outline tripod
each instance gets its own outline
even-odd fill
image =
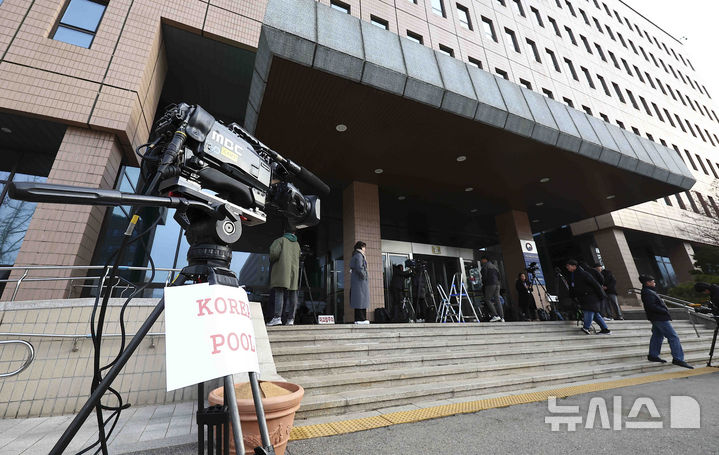
[[[709,367],[719,368],[718,366],[715,366],[711,365],[712,360],[715,347],[717,339],[717,336],[719,332],[719,316],[714,316],[714,318],[716,325],[713,335],[713,337],[709,355],[709,359],[707,365]]]
[[[300,258],[300,284],[305,286],[310,298],[311,305],[311,309],[308,307],[311,311],[313,318],[313,325],[318,323],[316,307],[315,301],[314,301],[310,284],[307,276],[305,262],[307,257],[303,254]],[[306,296],[304,300],[307,304],[307,300]]]
[[[228,240],[238,240],[241,233],[241,225],[239,221],[232,222],[226,218],[219,221],[212,219],[208,216],[201,216],[188,224],[186,234],[190,247],[187,254],[188,266],[182,269],[172,286],[181,286],[190,281],[238,287],[239,283],[234,272],[229,269],[232,255]],[[50,452],[51,455],[61,454],[71,441],[94,408],[98,414],[103,454],[107,453],[102,426],[102,405],[100,400],[161,314],[164,309],[165,301],[163,297],[153,310],[103,379],[94,389],[90,397]],[[229,411],[236,451],[241,455],[245,453],[232,375],[224,376],[224,399]],[[261,397],[257,373],[249,372],[249,378],[263,446],[255,449],[255,454],[274,454],[274,449],[270,442]],[[200,383],[198,387],[198,426],[204,420],[204,384]],[[198,454],[204,454],[204,428],[198,428]],[[208,446],[212,451],[212,436],[211,431],[208,435]],[[221,449],[220,439],[218,434],[218,454]],[[225,453],[229,453],[229,447],[225,446]],[[225,424],[224,431],[229,431]],[[226,432],[223,439],[228,439]]]

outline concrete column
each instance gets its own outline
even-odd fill
[[[496,225],[502,251],[503,259],[509,294],[515,310],[515,314],[518,314],[518,295],[514,285],[518,274],[526,270],[521,244],[521,240],[533,240],[532,233],[528,216],[526,212],[511,210],[495,217]],[[539,290],[535,288],[535,298],[538,308],[540,307]],[[547,300],[542,294],[541,298]]]
[[[694,269],[694,251],[692,246],[689,242],[681,241],[676,241],[672,248],[670,246],[669,257],[679,282],[682,283],[693,281],[692,276],[689,272]]]
[[[623,230],[616,228],[610,228],[594,232],[594,237],[601,254],[605,267],[613,273],[617,281],[617,285],[618,299],[621,305],[636,306],[640,304],[640,296],[627,294],[630,288],[641,288],[638,271],[625,237]]]
[[[90,264],[105,213],[106,207],[41,203],[37,206],[16,260],[16,265],[50,265],[73,266]],[[46,182],[51,183],[100,188],[113,188],[118,174],[122,157],[121,147],[114,134],[73,127],[68,127]],[[38,281],[22,283],[15,300],[61,299],[71,297],[70,281]],[[64,270],[33,271],[30,277],[57,277],[84,276],[87,272],[83,270],[72,273]],[[1,300],[9,300],[15,287],[13,283],[8,283]],[[15,271],[10,278],[19,278],[23,273]]]
[[[370,293],[370,307],[367,311],[368,319],[372,321],[375,309],[384,307],[384,296],[380,225],[378,185],[359,182],[353,182],[343,191],[343,218],[344,274],[344,287],[345,291],[344,304],[344,322],[354,322],[354,311],[350,306],[350,285],[349,264],[352,256],[354,243],[361,240],[367,244],[366,251]]]

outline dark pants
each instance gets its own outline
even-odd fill
[[[286,321],[293,319],[298,300],[298,295],[297,290],[291,290],[289,291],[285,288],[274,288],[275,303],[274,306],[274,317],[281,317]]]
[[[415,318],[418,319],[425,319],[426,311],[427,306],[426,301],[424,298],[419,298],[416,302],[414,307],[415,309]]]
[[[617,319],[622,319],[623,315],[620,307],[618,302],[618,298],[616,294],[608,294],[608,297],[609,309],[614,312],[614,317]]]
[[[355,309],[354,311],[355,321],[363,321],[367,320],[366,314],[367,310],[365,309]]]
[[[649,347],[649,356],[654,357],[659,357],[664,338],[667,338],[673,358],[682,361],[684,360],[684,354],[678,337],[670,321],[652,321],[652,334]]]

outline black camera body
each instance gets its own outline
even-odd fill
[[[235,123],[224,125],[201,107],[181,103],[169,107],[156,123],[150,138],[154,144],[143,157],[143,175],[153,175],[160,170],[159,194],[164,195],[180,195],[215,205],[228,203],[232,211],[239,213],[243,224],[249,226],[261,224],[266,221],[267,211],[284,217],[293,228],[300,229],[316,225],[320,219],[320,199],[316,196],[306,196],[290,181],[293,174],[302,174],[303,169],[280,156]]]
[[[530,263],[526,268],[527,272],[530,274],[535,274],[539,267],[536,262],[530,262]]]

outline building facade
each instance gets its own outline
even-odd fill
[[[104,264],[126,223],[128,209],[13,201],[7,194],[7,182],[28,180],[133,191],[138,178],[136,148],[147,141],[154,121],[168,103],[197,102],[219,119],[242,123],[268,145],[319,174],[334,190],[323,202],[323,223],[299,236],[314,252],[315,283],[337,315],[343,313],[350,279],[343,266],[356,239],[367,242],[372,310],[384,306],[388,266],[419,253],[432,263],[433,279],[447,287],[454,272],[465,271],[486,251],[502,262],[508,288],[525,265],[521,244],[536,240],[545,274],[570,256],[603,263],[616,274],[625,304],[633,303],[626,290],[639,286],[638,273],[655,273],[666,287],[688,278],[694,247],[708,242],[699,229],[719,217],[714,185],[719,176],[719,122],[713,102],[682,43],[622,1],[573,0],[333,0],[207,1],[91,0],[0,0],[0,138],[3,228],[0,256],[5,266],[55,265],[81,268],[33,271],[33,277],[86,276],[83,266]],[[156,267],[182,267],[187,246],[171,213],[161,213],[158,228],[130,254],[132,264],[146,267],[151,254]],[[63,298],[85,292],[65,280],[23,282],[15,300]],[[281,229],[278,222],[248,231],[236,249],[262,255]],[[10,299],[22,270],[12,270],[2,300]],[[243,253],[235,271],[254,262]],[[473,257],[451,256],[446,251],[473,251]],[[167,278],[155,278],[158,293]]]

